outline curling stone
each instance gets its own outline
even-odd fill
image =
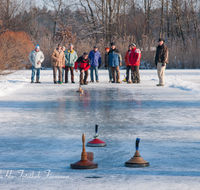
[[[83,93],[84,92],[81,88],[81,82],[79,85],[79,91],[78,89],[77,93]]]
[[[98,125],[95,125],[95,132],[94,139],[93,140],[88,142],[87,145],[87,146],[92,147],[105,147],[106,145],[106,143],[98,138],[99,137],[98,132]]]
[[[145,167],[149,166],[149,162],[145,161],[140,155],[138,150],[139,148],[139,144],[140,140],[138,137],[136,140],[136,150],[135,154],[129,161],[125,162],[125,166],[128,167]]]
[[[81,156],[81,160],[77,162],[70,165],[71,168],[74,169],[93,169],[98,167],[98,164],[95,163],[88,160],[87,159],[87,154],[85,150],[85,136],[83,133],[82,137],[83,147]]]

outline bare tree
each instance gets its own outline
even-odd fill
[[[58,23],[59,23],[59,27],[57,31],[53,37],[54,40],[59,42],[60,43],[65,43],[63,44],[70,43],[74,43],[72,44],[76,43],[77,39],[77,34],[75,33],[74,35],[72,32],[72,27],[70,26],[65,26],[65,24],[59,20]]]
[[[0,61],[1,59],[0,66],[0,75],[3,75],[10,74],[24,67],[26,67],[26,65],[29,61],[28,60],[28,56],[32,49],[33,51],[34,47],[34,46],[28,34],[24,32],[19,32],[7,31],[0,35],[0,42],[1,46],[0,51]],[[21,50],[22,48],[23,46],[23,51]]]
[[[197,39],[199,30],[198,25],[197,18],[195,14],[194,8],[194,4],[193,0],[190,0],[190,3],[192,16],[194,28],[196,41],[197,43]]]
[[[0,35],[5,31],[5,27],[3,27],[3,21],[0,20]]]
[[[20,27],[22,23],[19,23],[19,22],[16,18],[18,14],[25,10],[25,1],[23,0],[1,0],[0,7],[0,16],[3,22],[6,29],[20,28]]]
[[[56,32],[56,28],[59,16],[59,14],[61,10],[61,9],[66,7],[66,4],[64,0],[43,0],[44,3],[48,6],[54,10],[54,21],[53,32],[53,36]]]
[[[161,16],[160,29],[159,37],[163,37],[164,35],[164,0],[161,0]]]

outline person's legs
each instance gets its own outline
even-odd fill
[[[95,75],[96,81],[99,81],[98,72],[98,67],[93,68],[95,69]]]
[[[65,69],[66,68],[62,68],[62,82],[64,82]]]
[[[94,82],[94,78],[93,73],[94,67],[92,65],[90,68],[90,77],[92,82]]]
[[[129,80],[129,66],[126,66],[126,82],[130,81]]]
[[[38,68],[37,69],[37,80],[35,81],[39,82],[40,78],[40,70],[42,69]]]
[[[164,85],[165,83],[165,75],[166,63],[165,66],[162,66],[161,71],[161,84]]]
[[[159,80],[159,84],[164,85],[164,81],[165,71],[166,65],[164,66],[163,67],[161,62],[158,62],[157,65],[157,69]]]
[[[56,80],[57,74],[57,66],[53,66],[53,77],[54,83],[57,83],[57,78]]]
[[[120,74],[119,67],[120,66],[116,67],[117,78],[117,82],[121,82],[120,79]]]
[[[116,76],[115,71],[115,67],[111,67],[111,71],[113,80],[113,82],[116,82]]]
[[[116,78],[118,78],[118,74],[116,69],[115,68]]]
[[[85,85],[88,77],[88,70],[83,72],[85,73],[84,79],[84,83]]]
[[[131,66],[131,80],[133,83],[134,77],[134,72],[133,74],[134,70],[134,67]]]
[[[129,73],[131,70],[131,66],[127,66],[127,72],[126,70],[127,74],[127,79],[126,77],[127,81],[125,82],[129,82],[130,80],[130,74],[129,76],[130,73]],[[131,78],[132,80],[132,71],[131,73]]]
[[[71,82],[74,82],[74,67],[70,67],[71,78]]]
[[[68,83],[68,73],[69,67],[67,66],[65,66],[65,83]]]
[[[109,76],[109,80],[112,81],[112,78],[111,67],[108,67]]]
[[[133,82],[136,83],[137,83],[137,78],[136,67],[134,65],[133,69],[134,67],[133,74],[134,77]]]
[[[58,67],[59,75],[59,82],[62,82],[62,66],[60,67]]]
[[[139,70],[139,66],[134,66],[134,68],[136,79],[135,79],[137,83],[140,83],[140,77]]]
[[[127,83],[132,83],[133,79],[133,75],[132,68],[131,66],[127,66]],[[130,78],[131,75],[131,79]],[[131,71],[131,74],[130,73]],[[130,74],[130,75],[129,76],[129,74]]]
[[[34,66],[32,66],[32,73],[31,78],[31,82],[34,82],[35,73],[35,69],[36,70]]]
[[[79,67],[80,71],[80,83],[82,86],[83,82],[83,73],[81,71],[84,69],[80,68]]]
[[[162,64],[163,63],[159,62],[157,64],[157,71],[159,80],[159,84],[161,84],[162,81],[161,76],[161,72]]]

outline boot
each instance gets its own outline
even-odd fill
[[[35,83],[42,83],[40,82],[39,81],[38,76],[37,79]]]
[[[155,86],[164,86],[164,84],[158,84]]]
[[[119,79],[117,82],[118,83],[122,83]]]

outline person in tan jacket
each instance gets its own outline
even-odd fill
[[[54,51],[52,55],[53,61],[53,72],[54,84],[57,84],[56,76],[57,74],[57,69],[59,72],[59,82],[60,84],[64,83],[62,81],[62,66],[66,65],[65,64],[65,56],[63,50],[62,52],[62,47],[59,43],[58,46]]]

